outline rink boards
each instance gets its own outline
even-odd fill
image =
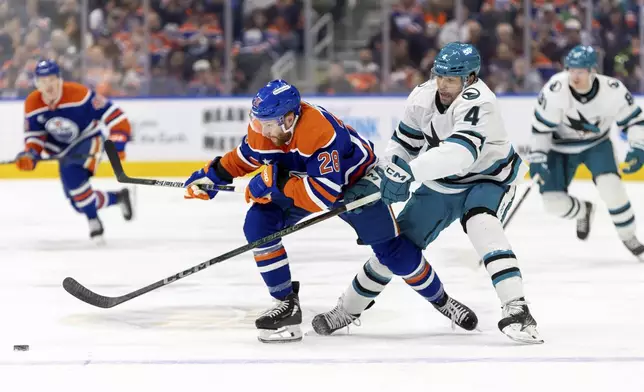
[[[239,98],[177,99],[166,98],[148,99],[115,99],[127,115],[133,125],[133,139],[127,148],[126,170],[132,175],[154,177],[187,176],[206,161],[223,154],[236,146],[246,132],[250,97]],[[405,96],[380,96],[376,97],[304,97],[310,102],[321,105],[339,117],[375,143],[377,153],[382,153],[404,110]],[[506,129],[519,153],[523,154],[527,149],[531,134],[530,127],[535,96],[507,96],[499,98]],[[0,116],[3,120],[3,130],[0,134],[0,160],[12,159],[23,147],[23,105],[21,101],[3,100],[0,104]],[[58,176],[57,163],[41,163],[33,173],[18,172],[12,165],[0,165],[0,178],[54,178]],[[617,159],[621,161],[625,156],[627,145],[615,127],[612,133]],[[104,161],[98,171],[98,177],[109,177],[113,175],[108,165]],[[644,170],[634,175],[624,176],[624,180],[644,180]],[[590,178],[589,172],[582,166],[577,173],[577,178]],[[644,99],[637,97],[641,106]]]

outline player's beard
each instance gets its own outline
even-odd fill
[[[270,138],[274,145],[280,147],[284,145],[290,141],[292,137],[292,132],[282,132],[281,134],[277,135],[272,135]]]
[[[455,100],[458,94],[451,94],[448,92],[444,92],[442,94],[439,90],[439,98],[442,105],[446,106],[450,106],[453,101]]]

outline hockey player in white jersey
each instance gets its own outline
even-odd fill
[[[635,236],[636,229],[634,214],[624,186],[621,180],[610,136],[610,128],[615,122],[628,136],[630,149],[626,157],[627,167],[623,169],[623,173],[633,173],[639,170],[644,162],[644,115],[625,86],[618,80],[596,73],[597,55],[592,47],[579,45],[571,50],[564,60],[567,70],[553,76],[540,92],[534,112],[531,152],[529,158],[531,175],[539,177],[541,194],[546,211],[561,218],[577,220],[577,238],[586,241],[591,228],[595,207],[591,202],[582,200],[568,194],[568,187],[578,166],[583,163],[588,167],[601,197],[608,209],[618,234],[624,244],[639,260],[644,261],[644,247]]]
[[[499,329],[513,340],[526,343],[543,343],[536,329],[536,322],[530,313],[524,295],[522,278],[515,255],[504,233],[501,222],[509,208],[514,196],[514,184],[519,176],[522,160],[514,150],[505,131],[494,93],[478,77],[481,61],[477,50],[470,44],[452,43],[444,47],[436,57],[432,79],[416,87],[408,97],[403,119],[395,131],[387,148],[389,160],[380,175],[380,184],[370,186],[365,182],[365,194],[379,188],[386,203],[403,202],[409,200],[412,181],[422,182],[397,219],[402,233],[421,249],[426,248],[445,228],[458,219],[485,265],[502,305],[502,318],[498,324]],[[385,287],[392,275],[373,255],[359,272],[334,309],[314,317],[313,326],[317,333],[329,334],[351,323]],[[366,287],[372,295],[367,297],[360,287]]]

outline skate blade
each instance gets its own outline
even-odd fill
[[[133,212],[132,208],[129,208],[123,204],[121,204],[120,207],[121,213],[125,221],[131,221],[133,218]]]
[[[592,229],[592,225],[594,218],[596,209],[594,203],[591,207],[591,210],[590,215],[588,221],[588,231],[580,235],[578,232],[577,237],[577,238],[582,241],[586,241],[588,238]]]
[[[301,341],[303,335],[301,329],[299,325],[293,325],[280,328],[276,330],[260,329],[259,331],[258,340],[263,343],[287,343]]]
[[[528,326],[521,330],[521,324],[511,324],[504,328],[501,332],[508,336],[512,340],[520,343],[527,344],[543,344],[544,340],[540,338],[540,337],[534,326]]]
[[[644,262],[644,253],[640,253],[639,255],[635,255],[634,253],[634,255],[638,261],[643,262]]]

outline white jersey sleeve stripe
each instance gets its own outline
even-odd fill
[[[397,133],[394,133],[391,139],[405,149],[410,155],[415,156],[420,152],[423,146],[414,146],[410,144],[404,140],[399,137]]]
[[[641,108],[638,107],[636,110],[631,113],[628,117],[623,120],[619,121],[616,122],[618,126],[622,127],[627,125],[630,121],[640,115],[642,112]]]
[[[398,126],[395,130],[392,136],[392,140],[399,144],[402,147],[411,155],[414,156],[418,154],[425,145],[425,139],[422,132],[407,125],[401,121]]]
[[[481,150],[482,146],[484,145],[485,141],[486,138],[478,132],[469,130],[465,131],[458,131],[454,133],[456,134],[460,134],[465,136],[476,144],[478,149]]]
[[[540,123],[544,125],[548,128],[555,128],[559,125],[558,124],[551,122],[546,119],[536,110],[534,112],[535,119]]]
[[[401,121],[399,124],[398,129],[403,135],[409,138],[419,140],[424,140],[424,137],[422,132],[407,125],[403,122]]]
[[[461,132],[456,132],[451,135],[444,141],[447,143],[455,143],[460,145],[466,148],[472,155],[475,161],[478,157],[482,146],[481,140],[476,137],[472,137]]]

